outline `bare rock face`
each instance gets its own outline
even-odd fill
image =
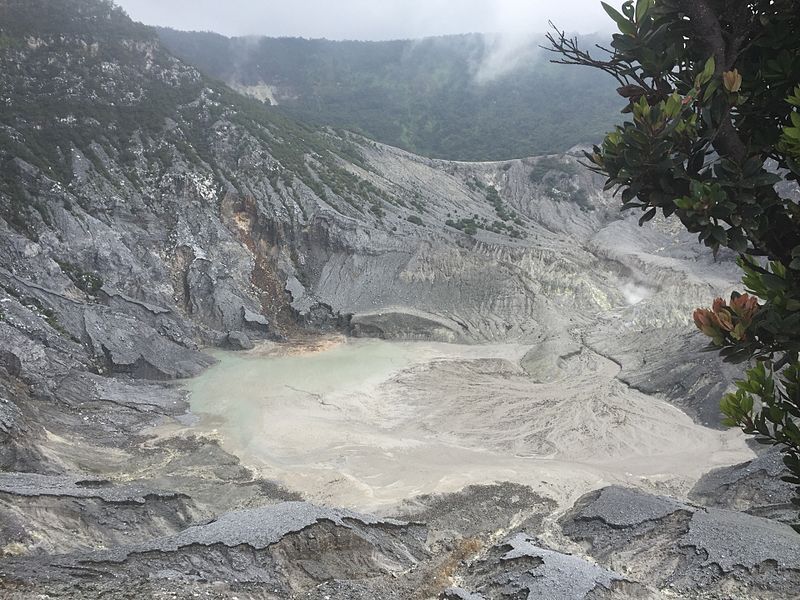
[[[680,594],[720,594],[732,597],[763,598],[788,598],[800,587],[800,545],[797,533],[785,524],[740,512],[713,508],[701,508],[675,500],[618,487],[610,487],[584,496],[561,521],[564,533],[574,540],[586,544],[590,555],[599,562],[635,580],[644,581],[657,588],[674,590]]]
[[[72,475],[44,475],[32,473],[1,473],[0,478],[0,512],[3,516],[5,534],[5,547],[0,553],[13,554],[16,549],[35,556],[85,549],[93,544],[112,546],[161,535],[166,531],[178,531],[188,526],[194,519],[203,516],[187,495],[172,491],[161,490],[143,482],[119,484],[106,480],[90,479]]]
[[[456,493],[433,495],[421,495],[406,501],[399,511],[402,517],[410,521],[425,523],[428,527],[428,546],[433,547],[450,544],[463,539],[487,540],[513,522],[519,530],[541,532],[543,519],[557,507],[552,500],[540,496],[524,485],[509,483],[500,483],[490,485],[471,485]]]
[[[472,565],[463,579],[467,581],[464,587],[447,589],[442,597],[446,600],[500,600],[508,598],[524,598],[528,600],[543,598],[558,600],[582,600],[586,598],[610,598],[615,588],[624,583],[624,578],[618,574],[578,557],[549,550],[538,545],[535,539],[520,533],[511,537],[492,548],[482,560]],[[641,585],[637,591],[629,584],[627,590],[628,598],[645,598],[647,593]]]
[[[700,332],[673,326],[653,328],[622,329],[604,323],[592,329],[583,339],[590,347],[618,363],[620,367],[619,379],[634,388],[647,394],[665,397],[699,422],[708,427],[721,428],[719,400],[741,373],[739,367],[720,361],[715,353],[704,351],[708,341]]]
[[[27,421],[24,414],[17,404],[24,402],[24,397],[15,390],[14,401],[10,400],[5,394],[0,396],[0,469],[6,470],[18,466],[25,466],[37,462],[39,458],[33,447],[34,432],[41,434],[41,429],[34,426]]]
[[[89,344],[96,357],[104,361],[111,372],[130,374],[135,377],[150,379],[170,379],[186,377],[199,374],[203,369],[213,364],[213,360],[200,352],[174,343],[153,329],[132,318],[120,313],[101,314],[95,310],[86,310],[84,317]]]
[[[455,342],[464,341],[466,336],[465,328],[458,323],[450,320],[410,309],[393,309],[389,307],[379,311],[358,313],[353,315],[349,322],[351,335],[355,337],[371,337],[384,339],[431,340],[447,342]]]
[[[695,502],[707,506],[743,511],[754,515],[792,522],[796,519],[796,508],[792,501],[794,493],[793,486],[780,478],[788,474],[780,453],[772,449],[751,461],[729,467],[724,467],[710,472],[701,478],[689,493],[689,498]]]
[[[9,559],[3,564],[4,575],[24,586],[46,578],[53,583],[72,584],[74,569],[91,569],[94,573],[94,585],[115,597],[126,597],[135,590],[162,580],[170,586],[191,585],[220,580],[230,582],[233,591],[265,586],[275,598],[288,597],[331,579],[367,580],[384,578],[389,579],[409,569],[427,556],[419,536],[420,528],[389,519],[380,519],[344,510],[325,509],[302,502],[285,502],[259,508],[226,513],[208,523],[189,527],[176,534],[110,550],[55,556]]]
[[[254,345],[245,332],[229,332],[226,337],[226,346],[231,349],[236,350],[249,350],[254,348]]]
[[[21,361],[15,354],[7,350],[2,350],[0,353],[0,366],[8,377],[15,376],[19,376],[21,372]]]

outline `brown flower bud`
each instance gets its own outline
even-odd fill
[[[723,73],[723,81],[725,89],[729,92],[734,93],[739,92],[741,88],[742,82],[742,77],[736,68],[731,71],[727,71]]]
[[[722,298],[715,298],[711,309],[695,309],[693,316],[695,325],[706,335],[712,338],[716,346],[722,346],[726,341],[736,343],[748,340],[748,329],[751,325],[756,314],[760,308],[756,297],[748,294],[735,294],[731,296],[730,305]]]

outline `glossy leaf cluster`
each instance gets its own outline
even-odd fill
[[[586,156],[590,168],[607,176],[606,188],[620,192],[623,209],[641,210],[640,225],[660,214],[677,219],[711,249],[727,248],[739,254],[746,294],[734,293],[728,301],[718,298],[710,309],[695,310],[694,322],[712,341],[711,347],[730,362],[756,362],[734,393],[726,395],[720,404],[727,423],[782,449],[790,480],[800,492],[800,361],[800,209],[797,182],[800,177],[800,13],[800,2],[793,0],[720,1],[714,0],[642,0],[625,2],[619,10],[603,2],[603,6],[620,30],[599,59],[556,30],[549,38],[558,62],[596,67],[618,79],[618,92],[626,101],[622,112],[631,115]]]

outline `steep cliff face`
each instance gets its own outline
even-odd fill
[[[2,182],[0,208],[6,233],[2,259],[7,286],[32,283],[49,290],[33,293],[57,312],[108,308],[172,331],[167,337],[181,345],[190,340],[220,342],[229,331],[284,334],[305,317],[318,324],[329,306],[335,319],[355,313],[358,332],[474,340],[543,335],[554,311],[580,322],[645,299],[627,318],[641,324],[686,322],[686,309],[708,298],[710,288],[729,283],[703,267],[712,261],[680,235],[664,229],[641,231],[617,213],[614,203],[570,156],[477,164],[428,160],[350,135],[315,130],[280,118],[212,83],[165,53],[151,32],[102,4],[67,2],[68,19],[49,12],[44,19],[26,21],[38,3],[6,2],[3,23]],[[87,341],[81,318],[70,313],[62,324],[73,337]],[[402,313],[402,318],[377,321],[374,312]]]
[[[41,580],[60,593],[74,593],[73,572],[86,568],[95,574],[86,596],[135,597],[140,583],[155,571],[170,590],[275,599],[299,592],[322,598],[332,590],[346,597],[409,597],[410,589],[437,593],[453,578],[458,562],[478,551],[472,542],[428,543],[420,526],[309,507],[292,494],[258,478],[210,439],[155,437],[146,428],[185,417],[185,394],[158,381],[195,375],[212,362],[200,346],[247,347],[254,339],[291,337],[323,329],[339,329],[355,335],[468,342],[515,341],[533,346],[523,365],[535,374],[566,368],[564,359],[585,346],[620,363],[624,381],[649,393],[661,393],[710,421],[716,392],[730,374],[710,359],[704,369],[672,371],[676,357],[703,344],[687,327],[688,312],[733,283],[736,274],[725,255],[717,262],[684,233],[663,223],[642,230],[570,155],[478,164],[429,160],[351,134],[313,128],[282,118],[210,81],[164,51],[151,30],[133,23],[110,3],[91,0],[0,0],[0,471],[0,555],[25,555],[0,564],[20,584],[19,597],[31,597]],[[500,522],[537,531],[551,504],[508,484],[435,501],[437,516],[458,523],[465,505],[492,526],[468,535],[492,541]],[[580,586],[616,588],[617,574],[587,566],[591,576]],[[510,546],[558,566],[567,559],[517,539]],[[222,591],[207,583],[217,579],[241,582]],[[447,523],[430,527],[431,540],[449,531]],[[470,571],[470,586],[482,574]]]

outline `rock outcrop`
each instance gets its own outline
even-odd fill
[[[523,598],[530,600],[545,598],[556,600],[575,600],[623,597],[630,598],[650,598],[653,594],[643,585],[628,581],[623,576],[579,557],[550,550],[537,545],[536,540],[519,532],[494,547],[479,561],[471,565],[465,577],[468,588],[478,590],[473,593],[461,587],[450,587],[443,595],[444,600],[501,600],[505,598]]]
[[[702,505],[746,512],[754,515],[792,522],[796,520],[796,507],[792,502],[793,492],[793,485],[781,479],[787,472],[779,451],[773,449],[750,461],[729,467],[724,467],[710,472],[701,478],[689,493],[689,498]]]
[[[680,594],[714,594],[732,597],[771,598],[790,597],[800,586],[800,546],[797,533],[786,524],[736,511],[713,508],[701,508],[666,497],[655,496],[619,487],[611,487],[584,496],[561,521],[564,533],[574,540],[587,544],[589,555],[610,568],[616,568],[627,577],[646,582],[658,589],[670,589]]]

